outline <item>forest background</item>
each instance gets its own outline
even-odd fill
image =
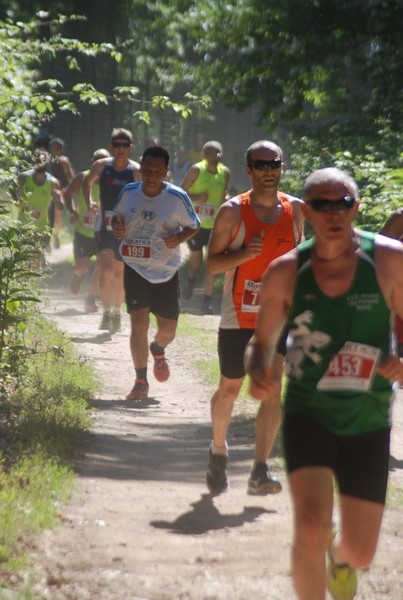
[[[112,127],[125,126],[135,132],[135,158],[139,157],[149,136],[157,136],[172,155],[182,145],[190,146],[197,131],[207,139],[219,139],[224,145],[224,161],[231,169],[232,192],[242,192],[249,183],[244,174],[244,153],[249,144],[263,136],[281,144],[286,160],[282,189],[300,197],[304,179],[315,168],[334,165],[350,171],[358,182],[362,199],[358,225],[377,232],[391,212],[402,205],[403,169],[402,135],[403,113],[401,24],[403,20],[403,0],[259,0],[149,0],[102,0],[70,1],[0,0],[0,503],[0,584],[16,564],[29,517],[32,527],[46,526],[50,511],[43,498],[55,505],[53,494],[61,478],[72,488],[63,470],[70,458],[66,450],[76,451],[88,422],[86,405],[96,386],[82,364],[71,358],[67,342],[56,333],[46,333],[36,311],[40,295],[41,275],[30,270],[29,261],[38,242],[34,229],[16,222],[13,208],[17,175],[28,167],[34,139],[40,130],[65,138],[67,151],[77,171],[87,167],[94,148],[107,146]],[[31,490],[35,485],[39,508],[35,523]]]
[[[348,169],[358,180],[362,198],[360,225],[377,231],[389,213],[401,205],[403,94],[401,80],[402,53],[400,26],[403,16],[403,0],[331,0],[243,1],[181,0],[104,0],[68,1],[0,0],[0,25],[2,100],[0,104],[0,130],[3,178],[16,174],[40,127],[65,139],[69,156],[78,170],[86,168],[94,148],[106,146],[112,126],[125,126],[136,133],[135,159],[141,154],[148,137],[157,136],[172,154],[181,145],[190,146],[196,132],[202,132],[206,139],[218,139],[224,143],[224,161],[231,167],[233,192],[241,192],[249,184],[244,172],[244,150],[260,136],[276,140],[284,149],[287,170],[282,187],[299,197],[305,176],[316,167],[334,165]]]

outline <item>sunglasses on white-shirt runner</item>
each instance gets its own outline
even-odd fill
[[[350,210],[354,207],[356,200],[355,196],[348,195],[341,198],[335,200],[331,200],[323,198],[314,198],[306,202],[307,205],[311,207],[314,211],[319,212],[329,212],[335,209],[338,211],[346,211]]]

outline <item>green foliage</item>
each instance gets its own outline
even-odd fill
[[[304,137],[297,140],[292,140],[290,145],[291,165],[286,165],[287,169],[282,182],[282,187],[298,197],[302,197],[304,181],[310,172],[316,169],[329,166],[334,166],[347,171],[354,177],[358,184],[360,193],[360,209],[357,221],[358,226],[373,232],[379,231],[390,214],[402,205],[403,181],[402,174],[403,156],[396,153],[397,136],[390,137],[383,131],[378,134],[376,142],[368,143],[362,146],[362,142],[347,138],[329,137],[329,143],[325,146],[319,141],[312,138]]]
[[[302,134],[312,130],[316,138],[327,139],[330,127],[335,126],[341,131],[356,129],[356,133],[367,137],[376,130],[379,119],[389,122],[393,131],[402,130],[402,92],[400,76],[403,50],[400,40],[400,25],[403,15],[403,3],[390,0],[374,0],[370,3],[350,2],[346,0],[293,0],[281,3],[271,0],[265,2],[228,0],[224,3],[213,3],[209,0],[197,0],[189,3],[188,11],[176,17],[175,23],[170,26],[182,34],[187,60],[182,65],[184,78],[193,83],[195,92],[203,92],[232,106],[242,109],[259,101],[262,107],[262,121],[271,129],[275,125],[287,123],[295,133]]]
[[[70,341],[53,326],[45,322],[39,315],[34,314],[28,323],[24,341],[27,351],[19,356],[19,373],[12,390],[3,400],[3,413],[7,426],[3,434],[6,439],[13,442],[14,451],[40,449],[44,454],[68,458],[74,444],[78,447],[89,424],[87,409],[88,402],[98,387],[91,365],[77,358],[74,348]]]
[[[24,564],[22,540],[30,533],[56,525],[58,514],[58,502],[66,500],[71,492],[72,488],[73,474],[56,460],[50,460],[37,454],[31,455],[26,454],[9,470],[0,470],[0,575],[6,569],[20,567]]]
[[[0,432],[1,446],[0,471],[0,580],[11,569],[19,568],[23,565],[24,553],[24,544],[27,534],[56,525],[58,516],[58,503],[66,500],[72,490],[73,473],[66,465],[66,461],[76,457],[82,448],[82,442],[89,425],[88,402],[98,387],[91,366],[78,359],[72,344],[63,334],[36,314],[27,319],[24,334],[24,351],[18,354],[18,371],[12,382],[2,388],[0,411]]]

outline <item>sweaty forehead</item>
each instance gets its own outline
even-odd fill
[[[282,159],[279,151],[275,146],[264,145],[266,146],[261,146],[256,148],[252,150],[251,155],[251,159],[254,160],[260,159],[263,160],[272,160],[277,158]]]
[[[141,170],[147,169],[160,170],[166,170],[167,168],[164,159],[159,157],[155,157],[148,155],[142,160],[141,165]]]
[[[307,195],[307,198],[321,197],[333,199],[332,198],[336,198],[351,194],[355,195],[346,182],[338,181],[330,181],[326,182],[322,182],[312,186]]]

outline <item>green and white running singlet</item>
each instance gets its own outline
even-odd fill
[[[286,372],[288,379],[284,408],[286,412],[299,412],[315,418],[333,432],[340,435],[353,435],[372,431],[390,426],[391,382],[375,372],[376,364],[383,361],[390,353],[391,341],[391,312],[385,302],[376,278],[374,256],[374,234],[359,231],[360,246],[356,272],[348,293],[336,298],[330,298],[321,291],[315,280],[311,261],[313,239],[298,246],[298,269],[296,290],[288,321],[289,335],[287,345]]]
[[[217,163],[217,173],[210,173],[208,170],[208,161],[204,159],[195,165],[199,170],[199,175],[189,188],[189,194],[199,194],[208,193],[208,200],[204,202],[193,201],[195,211],[199,218],[201,223],[201,228],[206,229],[212,229],[217,212],[219,208],[225,199],[224,195],[226,184],[225,168],[222,163]]]

